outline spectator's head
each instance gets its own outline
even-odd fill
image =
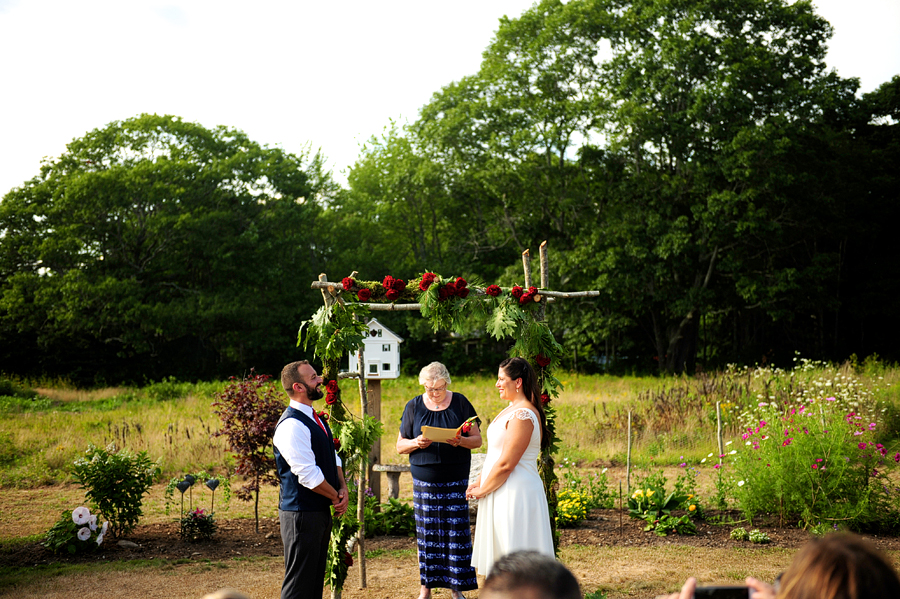
[[[582,595],[577,581],[571,572],[554,558],[534,551],[518,551],[507,555],[496,561],[489,572],[479,596],[483,599],[581,599]]]
[[[877,599],[900,598],[900,579],[890,563],[872,544],[853,534],[834,534],[811,542],[798,552],[790,566],[781,577],[778,593],[778,599]]]
[[[250,599],[247,595],[237,590],[230,588],[224,588],[212,593],[208,594],[203,597],[203,599]]]

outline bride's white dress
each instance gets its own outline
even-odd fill
[[[488,449],[481,476],[483,482],[501,455],[509,419],[531,420],[534,426],[527,449],[505,483],[496,490],[479,500],[473,549],[472,564],[480,574],[487,575],[494,562],[506,554],[519,550],[535,550],[554,558],[553,543],[546,494],[537,467],[537,460],[540,454],[541,429],[538,416],[532,410],[525,408],[512,409],[507,406],[487,428]]]

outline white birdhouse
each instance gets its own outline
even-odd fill
[[[382,324],[378,320],[373,318],[367,324],[369,331],[369,335],[364,341],[365,377],[369,379],[397,379],[400,375],[400,364],[399,345],[404,340]],[[358,371],[357,357],[355,353],[351,353],[349,357],[349,371],[354,372]]]

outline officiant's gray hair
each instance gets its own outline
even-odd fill
[[[433,383],[437,381],[444,380],[448,386],[451,382],[450,375],[448,369],[441,362],[432,362],[421,369],[418,379],[420,384],[424,385],[427,381]]]

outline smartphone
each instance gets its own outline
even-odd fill
[[[752,596],[752,590],[746,586],[705,586],[696,588],[694,594],[695,599],[750,599]]]

